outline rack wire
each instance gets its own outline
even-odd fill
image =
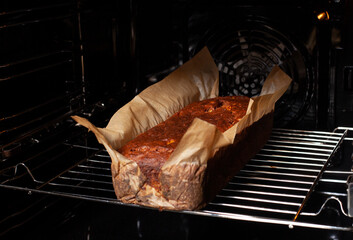
[[[311,201],[311,196],[318,182],[329,182],[341,186],[346,186],[346,178],[353,175],[351,171],[325,171],[327,167],[344,140],[348,130],[331,133],[327,132],[307,131],[283,129],[274,129],[270,138],[262,150],[254,157],[248,163],[229,183],[204,209],[196,211],[182,211],[186,214],[225,218],[237,220],[287,225],[291,228],[296,226],[323,229],[330,229],[344,231],[353,231],[352,225],[353,221],[347,213],[347,192],[332,191],[322,192],[325,197],[318,209],[305,209],[306,204]],[[86,156],[70,165],[65,170],[55,171],[55,162],[41,162],[39,167],[33,163],[35,159],[20,162],[0,171],[0,186],[7,188],[67,197],[121,205],[138,206],[124,203],[117,200],[113,188],[110,169],[111,161],[109,156],[105,150],[67,142],[61,145],[60,155],[53,155],[62,161],[76,152],[84,152]],[[337,202],[341,212],[348,222],[347,226],[322,223],[318,217],[330,202]],[[48,172],[48,166],[53,170]],[[42,164],[48,164],[45,168]]]

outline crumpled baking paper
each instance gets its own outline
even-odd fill
[[[163,166],[160,173],[161,191],[158,191],[146,183],[146,178],[138,167],[137,163],[120,154],[117,150],[130,140],[168,118],[190,103],[218,96],[219,76],[218,69],[206,47],[190,60],[159,82],[147,88],[115,113],[105,128],[98,128],[87,120],[78,116],[72,116],[73,119],[93,132],[100,143],[104,145],[112,160],[111,168],[113,184],[117,198],[123,202],[138,204],[161,209],[184,210],[189,210],[201,208],[212,198],[206,194],[213,177],[217,178],[220,186],[224,185],[230,176],[214,176],[212,168],[221,168],[226,166],[214,164],[209,164],[210,158],[214,162],[224,163],[223,159],[219,161],[216,154],[220,149],[231,149],[242,140],[237,136],[267,115],[273,113],[276,101],[282,96],[290,85],[291,79],[278,66],[274,67],[264,83],[260,96],[251,98],[246,115],[235,125],[222,134],[214,125],[196,118],[187,131],[170,157]],[[237,158],[227,159],[227,164],[236,164]],[[264,144],[263,139],[260,145]]]

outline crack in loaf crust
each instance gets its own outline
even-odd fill
[[[143,174],[147,179],[147,183],[159,191],[161,187],[159,180],[159,174],[162,167],[172,153],[191,124],[194,118],[199,118],[210,123],[215,125],[223,133],[238,122],[246,113],[249,101],[249,98],[244,96],[227,96],[214,98],[192,103],[173,115],[165,121],[159,124],[138,136],[118,150],[121,154],[137,163]]]

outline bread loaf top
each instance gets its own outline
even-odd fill
[[[144,175],[147,179],[147,183],[157,190],[160,190],[159,174],[163,165],[169,158],[192,122],[195,118],[199,118],[210,123],[215,125],[222,132],[224,132],[238,122],[246,113],[249,101],[249,98],[244,96],[227,96],[214,98],[192,103],[170,117],[165,121],[139,135],[134,139],[130,141],[118,150],[122,154],[126,157],[136,162]]]

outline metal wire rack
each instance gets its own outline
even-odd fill
[[[305,206],[310,200],[316,185],[320,182],[329,182],[341,186],[346,186],[347,178],[353,175],[352,171],[325,171],[328,165],[340,147],[346,136],[348,130],[333,132],[324,132],[281,129],[274,129],[270,138],[262,150],[254,157],[248,163],[210,203],[204,209],[196,211],[186,211],[182,213],[214,217],[228,218],[236,220],[287,225],[291,228],[295,226],[346,231],[353,231],[351,215],[347,213],[347,192],[337,191],[323,192],[324,200],[316,210],[306,210]],[[116,200],[112,184],[110,168],[111,161],[109,156],[105,150],[67,143],[60,145],[59,154],[53,155],[62,162],[75,152],[84,152],[86,156],[63,170],[58,171],[55,167],[55,161],[35,164],[35,157],[4,169],[0,171],[0,186],[2,187],[40,193],[95,201],[121,205],[128,205]],[[322,223],[318,217],[326,206],[331,201],[338,203],[341,212],[348,221],[347,225],[339,226]],[[46,166],[42,173],[43,164],[48,164],[50,171]]]

